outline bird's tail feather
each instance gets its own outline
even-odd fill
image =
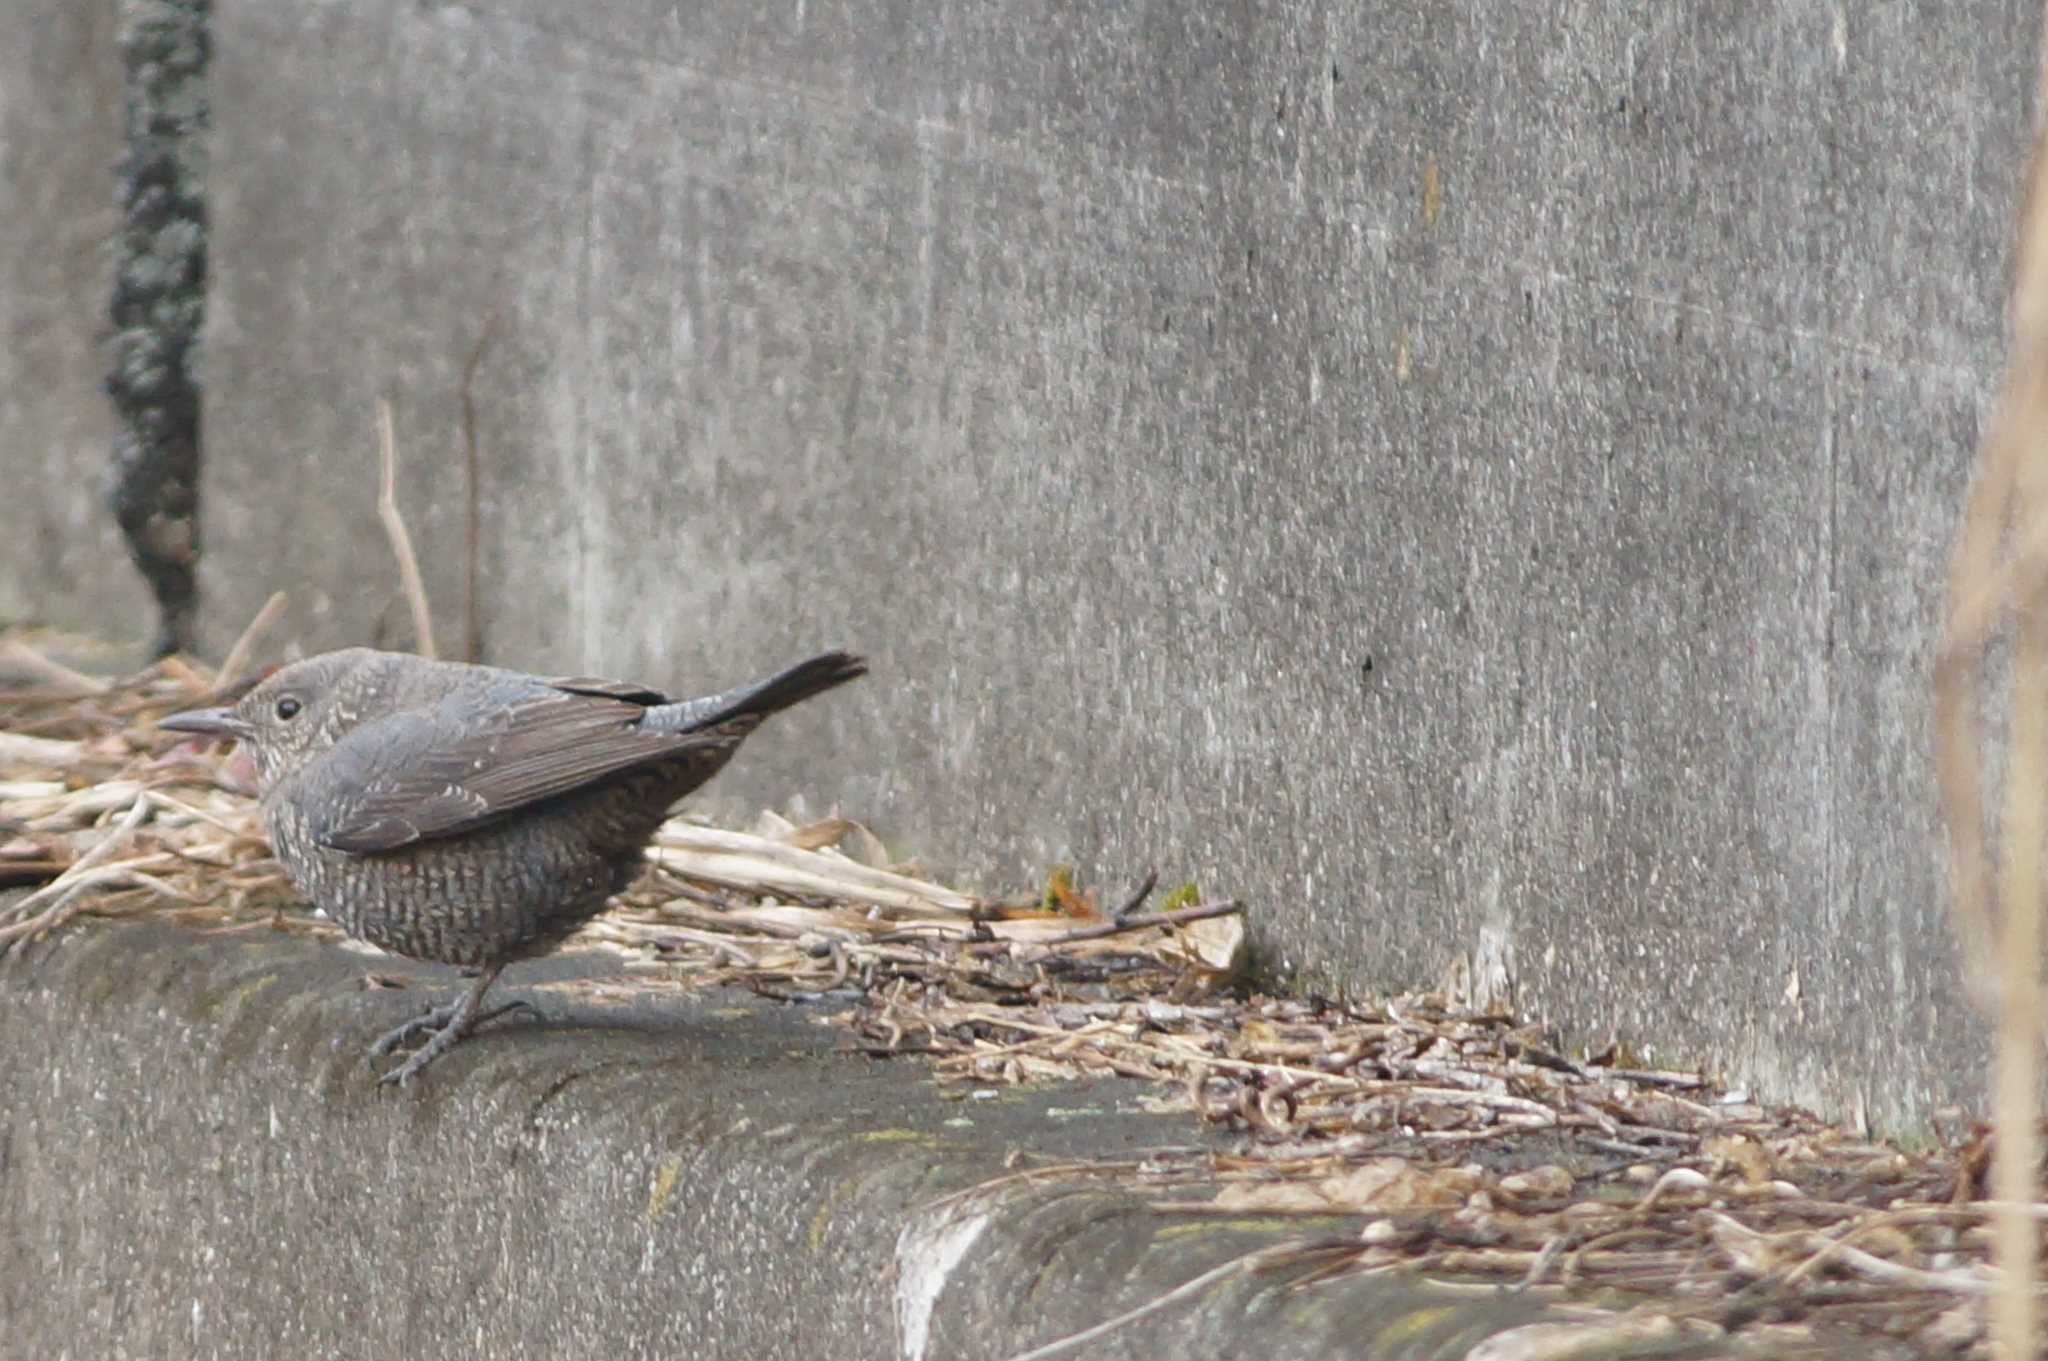
[[[717,695],[652,709],[643,722],[667,731],[684,733],[720,727],[745,719],[758,720],[866,674],[864,659],[842,651],[832,651],[809,659],[764,680]]]

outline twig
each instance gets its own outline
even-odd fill
[[[780,841],[744,833],[671,822],[658,833],[647,858],[682,877],[754,891],[764,890],[844,898],[900,910],[971,916],[981,908],[977,899],[932,883],[869,867],[847,857],[799,848]]]
[[[82,753],[84,744],[77,741],[36,737],[0,730],[0,760],[60,768],[68,766],[77,760]]]
[[[239,826],[215,814],[173,798],[159,791],[145,789],[142,795],[162,810],[205,822],[234,836],[251,835],[247,826]]]
[[[1242,903],[1234,901],[1200,905],[1168,912],[1133,915],[1039,939],[1032,944],[1055,945],[1102,938],[1153,927],[1168,927],[1243,912]]]
[[[0,944],[10,943],[5,953],[9,957],[15,957],[30,940],[47,929],[60,924],[69,917],[72,904],[89,889],[105,881],[104,876],[90,875],[73,882],[49,907],[32,919],[15,923],[0,929]]]
[[[0,919],[25,917],[49,899],[58,895],[74,881],[105,861],[127,841],[149,811],[151,803],[145,792],[138,794],[123,819],[111,833],[78,858],[66,871],[51,882],[0,913]]]
[[[1987,1277],[1978,1269],[1959,1268],[1941,1272],[1932,1272],[1889,1261],[1856,1248],[1836,1244],[1831,1246],[1833,1256],[1859,1273],[1874,1279],[1915,1288],[1974,1296],[1995,1296],[2002,1300],[2007,1293],[1996,1278]],[[2037,1300],[2036,1290],[2031,1282],[2022,1281],[2020,1291],[2031,1303]]]
[[[90,676],[56,662],[18,639],[0,644],[0,663],[9,664],[60,688],[82,694],[104,694],[111,688],[111,683],[104,679]]]
[[[1112,915],[1111,920],[1121,923],[1139,908],[1151,894],[1157,886],[1159,870],[1155,867],[1148,870],[1142,882]]]
[[[672,898],[678,898],[706,907],[718,913],[725,913],[733,910],[734,904],[728,900],[689,884],[673,873],[661,871],[660,891]]]
[[[1999,1208],[1996,1202],[1973,1205],[1930,1207],[1913,1207],[1872,1216],[1856,1207],[1842,1207],[1862,1216],[1837,1225],[1828,1233],[1813,1233],[1805,1240],[1808,1247],[1819,1244],[1817,1249],[1784,1274],[1781,1285],[1793,1285],[1835,1258],[1857,1239],[1882,1230],[1920,1222],[1941,1222],[1958,1217],[1983,1217]],[[2048,1207],[2029,1206],[2022,1212],[2048,1212]]]
[[[802,929],[777,922],[750,919],[746,908],[733,908],[720,904],[721,911],[712,912],[702,911],[694,907],[680,907],[672,901],[663,904],[660,913],[662,919],[679,919],[710,930],[731,933],[748,933],[794,941],[805,934]],[[682,894],[686,898],[693,898],[688,894]]]
[[[1526,1292],[1540,1284],[1550,1267],[1569,1244],[1569,1237],[1564,1234],[1553,1234],[1547,1238],[1522,1279],[1514,1289],[1518,1292]]]
[[[1937,773],[1951,849],[1954,913],[1973,991],[1995,1016],[1993,1056],[1993,1184],[2000,1199],[2014,1204],[2038,1197],[2040,1052],[2041,838],[2048,825],[2041,786],[2048,764],[2048,622],[2041,614],[2048,582],[2048,499],[2043,492],[2043,424],[2048,415],[2048,141],[2038,126],[2020,211],[2009,300],[2010,340],[2005,385],[1980,450],[1951,565],[1946,618],[1933,683]],[[2007,1209],[1994,1222],[1993,1255],[2003,1283],[1991,1302],[1993,1350],[2004,1361],[2033,1357],[2038,1314],[2034,1285],[2040,1243],[2029,1217]],[[2003,882],[1994,896],[1983,794],[1982,734],[1976,713],[1986,650],[2000,622],[2011,621],[2013,639],[2005,709],[2007,728]],[[2048,38],[2043,38],[2035,104],[2048,97]]]
[[[380,398],[377,405],[380,443],[381,469],[378,509],[398,563],[404,590],[411,611],[418,654],[429,659],[437,657],[430,610],[418,564],[396,497],[396,454],[394,420],[390,401]]]
[[[876,944],[898,944],[920,942],[935,942],[950,939],[969,939],[964,933],[966,929],[961,923],[952,921],[907,922],[898,929],[873,937]]]
[[[1134,1041],[1127,1048],[1188,1064],[1198,1064],[1227,1071],[1239,1071],[1328,1084],[1338,1091],[1357,1092],[1365,1090],[1363,1080],[1349,1076],[1327,1073],[1280,1064],[1233,1059],[1178,1046],[1170,1047]],[[1018,1021],[1004,1020],[997,1023],[1016,1029],[1024,1028]],[[1472,1096],[1477,1094],[1460,1092],[1460,1096]]]
[[[2011,331],[2005,386],[1980,450],[1951,565],[1946,619],[1933,688],[1938,782],[1951,846],[1954,914],[1973,991],[1995,1016],[1993,1060],[1993,1186],[2006,1207],[1994,1219],[1993,1256],[2002,1283],[1991,1301],[1993,1351],[2004,1361],[2033,1357],[2039,1309],[2034,1287],[2040,1243],[2030,1218],[2015,1207],[2038,1198],[2040,1053],[2041,837],[2048,824],[2041,783],[2048,770],[2048,623],[2042,616],[2044,587],[2048,587],[2048,500],[2042,492],[2043,422],[2048,415],[2048,141],[2038,125],[2017,230],[2009,308]],[[2014,634],[2005,709],[2007,732],[2003,883],[1994,897],[1983,793],[1983,744],[1977,710],[1986,650],[1999,624],[2010,620]],[[2048,38],[2043,38],[2035,103],[2037,116],[2048,93]]]
[[[687,927],[675,926],[655,928],[662,933],[653,939],[658,948],[679,949],[681,942],[707,947],[725,956],[739,968],[759,968],[759,959],[736,944],[727,936],[717,932]]]
[[[1261,1248],[1202,1273],[1167,1292],[1094,1326],[1012,1357],[1008,1361],[1041,1361],[1073,1350],[1196,1294],[1216,1283],[1254,1271],[1275,1260],[1312,1250],[1311,1245],[1303,1243],[1283,1243]],[[1355,1244],[1343,1244],[1344,1252],[1355,1251]]]
[[[14,940],[8,952],[11,956],[39,932],[59,923],[74,900],[95,881],[94,870],[129,840],[153,806],[146,795],[140,795],[115,829],[53,881],[23,899],[0,917],[27,918],[0,930],[0,941]],[[52,900],[48,908],[32,919],[28,915],[44,902]]]
[[[2021,611],[2013,650],[2004,884],[2000,944],[2004,975],[1993,1053],[1993,1185],[2000,1200],[2019,1202],[2038,1196],[2040,1055],[2041,839],[2048,826],[2039,780],[2048,764],[2048,625],[2037,606]],[[2034,1356],[2038,1309],[2033,1285],[2039,1252],[2038,1235],[2028,1217],[2003,1212],[1995,1218],[1994,1258],[2009,1288],[1998,1290],[1992,1305],[1997,1353],[2008,1361]]]
[[[1502,1117],[1498,1123],[1473,1129],[1434,1129],[1420,1131],[1415,1137],[1427,1143],[1473,1143],[1504,1139],[1537,1130],[1555,1127],[1557,1123],[1555,1117],[1518,1116],[1508,1115]]]
[[[475,664],[482,657],[478,599],[480,524],[480,462],[474,389],[475,376],[502,314],[502,306],[487,319],[465,362],[460,387],[461,433],[465,457],[464,659]]]
[[[217,691],[226,691],[235,685],[248,663],[256,643],[283,612],[288,602],[288,595],[282,591],[275,591],[246,626],[230,650],[215,676],[213,688]]]
[[[1589,1065],[1587,1071],[1593,1075],[1630,1082],[1639,1085],[1684,1090],[1701,1089],[1710,1085],[1700,1074],[1669,1071],[1602,1067]]]

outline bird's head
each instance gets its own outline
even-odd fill
[[[243,743],[254,759],[259,790],[266,793],[279,781],[329,749],[357,725],[377,714],[366,710],[378,691],[379,660],[390,655],[357,647],[327,653],[286,666],[251,689],[231,706],[182,712],[160,719],[157,727],[173,731],[233,737]]]

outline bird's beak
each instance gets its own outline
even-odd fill
[[[158,720],[157,728],[181,732],[242,738],[250,737],[253,729],[229,708],[215,708],[176,713]]]

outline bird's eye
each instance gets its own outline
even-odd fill
[[[276,701],[275,712],[278,719],[287,721],[297,716],[301,710],[301,703],[296,697],[286,696]]]

